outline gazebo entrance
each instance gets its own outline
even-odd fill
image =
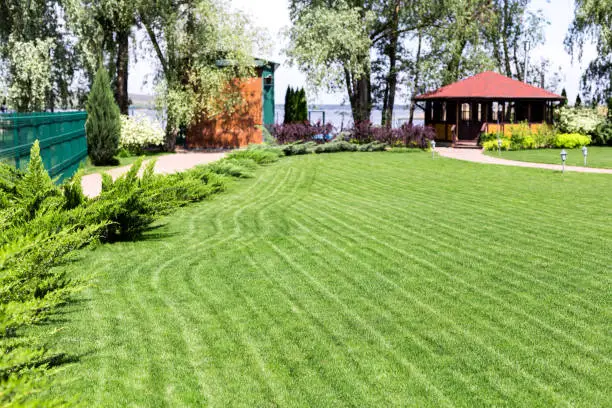
[[[459,140],[473,140],[477,141],[479,135],[483,129],[483,124],[487,123],[483,120],[482,111],[483,107],[482,104],[476,103],[463,103],[460,107],[460,113],[458,133],[457,136]]]

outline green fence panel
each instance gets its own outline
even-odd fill
[[[58,177],[59,182],[72,176],[78,170],[80,163],[84,161],[87,156],[87,144],[85,134],[85,128],[86,112],[82,111],[75,112],[0,114],[0,160],[21,169],[26,169],[29,159],[30,149],[35,140],[39,140],[41,154],[45,167],[53,178]]]

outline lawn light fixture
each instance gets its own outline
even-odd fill
[[[564,173],[565,165],[565,163],[567,159],[567,153],[565,149],[563,149],[560,154],[562,162],[562,173]]]
[[[498,155],[501,155],[502,140],[499,136],[499,133],[497,139],[498,151]]]
[[[587,157],[588,153],[587,148],[588,147],[584,146],[582,147],[582,151],[584,159],[584,165],[586,168],[587,164]]]
[[[436,144],[435,140],[431,140],[430,145],[431,143],[432,155],[432,159],[436,158],[435,157],[435,150]]]

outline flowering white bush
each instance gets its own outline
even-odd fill
[[[121,115],[121,129],[120,148],[125,149],[134,154],[138,154],[142,152],[145,147],[162,146],[164,142],[164,131],[159,124],[152,122],[142,115],[130,116]]]
[[[593,134],[596,130],[598,125],[605,121],[605,116],[601,114],[595,109],[581,108],[573,108],[565,107],[559,109],[559,120],[558,127],[561,132],[566,133]]]

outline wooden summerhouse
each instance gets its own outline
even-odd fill
[[[540,126],[551,126],[553,122],[553,105],[563,100],[562,96],[491,71],[487,71],[427,93],[414,97],[415,102],[425,113],[425,124],[435,128],[437,141],[452,143],[453,146],[462,147],[476,146],[481,133],[493,132],[512,133],[512,128],[522,123],[528,123],[531,129],[535,130]]]
[[[261,59],[255,59],[255,77],[241,80],[240,87],[244,102],[235,112],[220,115],[213,119],[203,119],[192,125],[187,129],[186,140],[186,148],[206,149],[219,148],[232,148],[243,147],[253,143],[263,143],[263,135],[260,125],[269,126],[274,124],[275,105],[274,92],[274,76],[279,64]],[[232,62],[220,60],[217,65],[222,66]]]

